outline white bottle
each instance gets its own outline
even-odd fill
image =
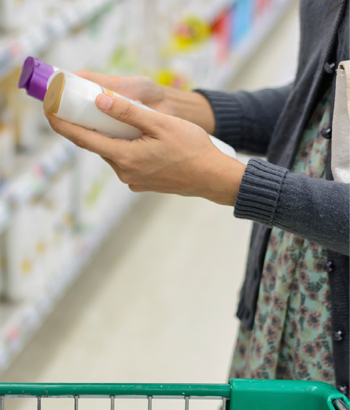
[[[95,130],[99,133],[112,138],[135,139],[142,135],[141,131],[129,125],[112,118],[100,111],[96,106],[95,101],[97,96],[102,93],[112,94],[121,98],[126,99],[132,103],[140,106],[141,105],[120,95],[108,90],[97,84],[68,72],[60,71],[53,73],[49,80],[49,86],[44,99],[44,111],[48,113],[53,113],[59,118],[91,130]],[[144,108],[149,110],[149,107],[141,106]]]
[[[5,296],[10,301],[16,302],[26,300],[32,300],[34,296],[39,292],[36,286],[36,271],[33,242],[32,240],[33,236],[32,232],[35,232],[35,227],[33,215],[33,205],[28,205],[18,209],[13,221],[6,233],[5,240],[5,244],[7,251],[7,260],[6,291]]]
[[[94,130],[103,135],[113,138],[119,138],[132,140],[141,136],[142,132],[134,127],[119,121],[107,115],[99,110],[96,106],[95,101],[97,96],[102,93],[111,94],[120,98],[124,99],[133,104],[144,109],[152,111],[149,107],[145,106],[109,90],[97,84],[68,72],[62,70],[58,70],[51,75],[48,82],[48,88],[44,100],[43,106],[46,113],[53,113],[59,118],[91,130]],[[215,146],[227,155],[235,158],[235,152],[233,148],[214,137],[210,137]]]

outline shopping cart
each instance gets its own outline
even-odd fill
[[[337,390],[328,384],[320,382],[272,380],[233,379],[227,384],[24,384],[16,384],[8,383],[0,384],[0,409],[5,410],[5,398],[35,398],[37,402],[37,410],[41,410],[43,398],[72,398],[74,403],[74,410],[78,410],[79,404],[79,399],[90,398],[104,398],[110,400],[110,410],[122,407],[115,405],[116,400],[125,398],[134,399],[144,399],[148,410],[152,410],[152,404],[154,399],[183,399],[185,410],[189,410],[190,400],[197,399],[211,399],[222,400],[224,410],[350,410],[350,401]]]

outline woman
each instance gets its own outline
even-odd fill
[[[159,112],[145,111],[123,100],[104,94],[97,97],[96,104],[104,113],[138,128],[145,134],[135,141],[113,140],[50,116],[49,120],[54,130],[80,146],[99,154],[110,164],[120,179],[136,192],[152,191],[202,197],[218,203],[235,207],[234,216],[255,221],[252,236],[246,274],[238,309],[241,326],[232,363],[230,377],[311,379],[325,381],[336,386],[343,393],[349,393],[349,185],[333,181],[330,169],[331,130],[335,83],[335,70],[339,62],[349,59],[349,1],[302,0],[300,5],[301,37],[298,70],[293,84],[277,89],[268,89],[250,93],[244,92],[228,93],[203,90],[187,92],[161,87],[144,77],[113,77],[80,71],[82,76],[154,108]],[[266,161],[256,158],[251,159],[247,166],[221,153],[210,141],[208,133],[213,134],[239,151],[268,156]]]

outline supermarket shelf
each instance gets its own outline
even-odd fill
[[[121,219],[122,216],[138,196],[131,194],[120,209],[104,221],[103,225],[98,227],[96,231],[84,236],[83,234],[78,235],[75,241],[78,252],[62,271],[48,286],[46,294],[38,294],[36,299],[25,303],[14,305],[2,305],[0,315],[0,373],[6,370],[15,358],[33,336],[68,290],[77,279],[85,267],[89,264],[112,230]]]
[[[217,89],[225,89],[238,71],[244,67],[244,64],[248,62],[250,58],[260,45],[291,6],[296,0],[280,0],[274,7],[268,10],[265,14],[258,22],[247,38],[233,51],[227,63],[216,71],[206,85],[208,88]]]
[[[48,286],[48,291],[37,295],[31,302],[16,304],[1,304],[0,315],[0,373],[5,370],[32,337],[72,284],[79,276],[95,254],[136,196],[130,195],[116,213],[106,218],[106,222],[88,235],[83,233],[77,234],[74,244],[76,252],[73,258]],[[0,80],[19,67],[28,55],[37,55],[48,49],[52,42],[63,37],[71,31],[87,22],[113,5],[118,0],[77,0],[72,3],[67,3],[53,16],[41,23],[29,27],[10,37],[0,38]],[[44,145],[38,154],[28,159],[21,158],[15,168],[20,169],[20,173],[14,176],[0,193],[0,236],[10,224],[17,210],[33,199],[41,196],[49,187],[53,179],[66,167],[74,162],[78,148],[63,138],[50,136],[50,140]],[[223,89],[243,66],[289,7],[294,0],[280,0],[273,10],[269,10],[249,35],[231,55],[228,63],[213,72],[205,86],[209,88]],[[217,15],[220,11],[233,4],[234,0],[218,0],[207,10],[208,15]]]
[[[79,0],[72,3],[67,3],[60,8],[55,14],[44,21],[30,26],[17,34],[2,38],[0,36],[0,79],[11,73],[16,68],[21,66],[25,58],[29,55],[37,55],[43,52],[56,40],[61,38],[74,29],[86,23],[98,14],[103,12],[116,2],[112,0]]]
[[[67,140],[60,137],[53,137],[51,134],[49,140],[38,155],[21,162],[25,162],[22,166],[22,172],[17,176],[8,182],[1,192],[0,201],[0,236],[9,225],[18,208],[26,204],[31,200],[40,196],[45,192],[51,183],[52,179],[65,167],[73,161],[78,148]]]

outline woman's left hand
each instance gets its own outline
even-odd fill
[[[206,132],[197,125],[178,118],[153,111],[145,110],[132,104],[125,100],[111,95],[101,94],[96,98],[96,105],[104,113],[120,121],[140,129],[143,133],[141,137],[134,140],[112,139],[97,133],[59,119],[50,113],[47,117],[53,130],[70,140],[78,146],[101,155],[112,167],[122,182],[128,184],[131,190],[135,192],[141,192],[150,191],[202,197],[220,204],[234,206],[237,194],[245,169],[245,165],[224,154],[214,146]]]

